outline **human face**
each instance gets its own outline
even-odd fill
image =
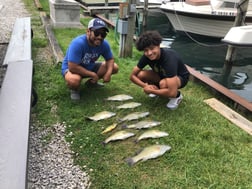
[[[95,30],[91,29],[89,31],[89,41],[90,45],[95,46],[99,46],[102,42],[106,36],[107,34],[106,30],[102,28],[102,29]]]
[[[153,46],[146,47],[144,50],[144,55],[151,60],[158,60],[160,57],[160,48],[161,47],[157,46],[151,45]]]

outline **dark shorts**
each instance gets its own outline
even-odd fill
[[[181,86],[178,88],[182,88],[186,86],[189,80],[189,75],[185,76],[178,76],[181,82]]]
[[[97,73],[102,63],[100,62],[96,62],[94,68],[91,70],[90,71]],[[68,69],[64,70],[62,70],[62,74],[64,78],[65,74],[70,70]],[[85,78],[85,77],[84,76],[84,78]]]

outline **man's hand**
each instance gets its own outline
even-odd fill
[[[99,78],[97,74],[93,72],[92,76],[90,78],[90,82],[93,83],[97,83],[99,79]]]
[[[111,78],[111,74],[107,74],[107,72],[103,77],[103,82],[105,83],[110,82]]]
[[[143,86],[145,87],[143,88],[145,93],[148,94],[152,93],[155,94],[155,92],[153,91],[160,89],[155,85],[145,85],[147,86]]]

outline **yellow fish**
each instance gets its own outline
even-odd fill
[[[126,159],[126,162],[131,166],[138,162],[139,161],[148,161],[146,160],[156,158],[164,154],[165,152],[170,150],[171,148],[170,146],[166,145],[152,145],[150,146],[145,148],[139,152],[136,156],[132,157]]]
[[[103,134],[104,134],[109,132],[116,128],[117,124],[118,123],[113,123],[113,124],[109,126],[104,130],[100,133]]]
[[[104,141],[103,142],[104,145],[112,141],[122,140],[126,139],[135,135],[134,133],[123,130],[119,131],[118,131],[109,137]]]
[[[101,112],[100,112],[94,115],[95,116],[87,117],[88,121],[89,120],[97,121],[105,119],[107,119],[116,115],[116,113],[107,111],[103,111]]]

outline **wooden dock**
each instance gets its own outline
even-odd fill
[[[86,6],[81,3],[80,2],[80,6],[84,11],[84,13],[90,16],[93,16],[97,14],[111,13],[115,13],[118,12],[119,8],[119,4],[118,6]],[[138,11],[138,12],[142,12],[144,9],[144,5],[137,5],[136,8]],[[160,5],[150,5],[149,4],[148,9],[159,9]]]

